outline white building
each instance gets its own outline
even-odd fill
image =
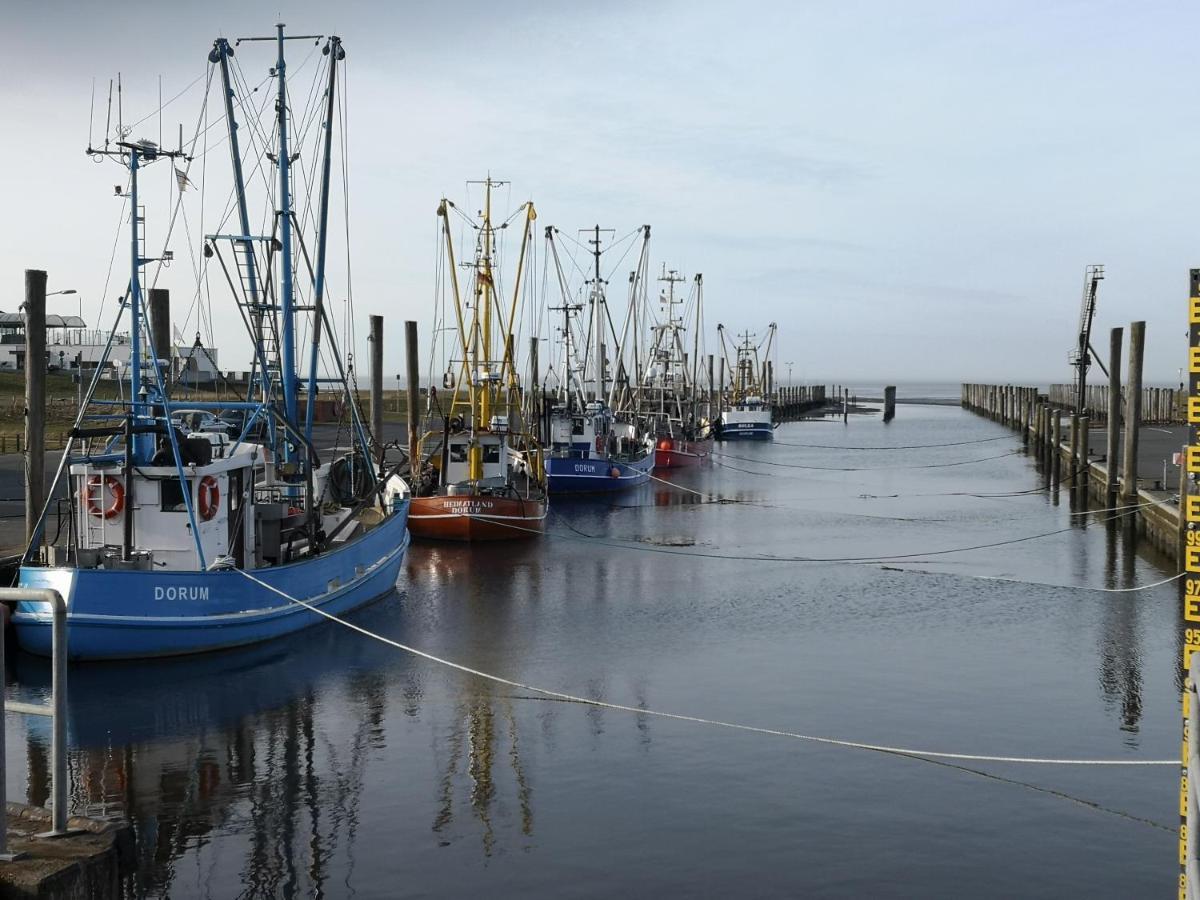
[[[127,377],[131,351],[130,337],[127,332],[112,333],[88,328],[81,317],[47,314],[46,319],[47,343],[46,365],[49,371],[85,369],[94,369],[103,357],[111,335],[112,341],[104,377]],[[199,346],[173,345],[171,354],[172,370],[177,383],[201,385],[211,384],[218,378],[217,349]],[[23,313],[0,313],[0,371],[23,370],[25,365],[25,325]]]

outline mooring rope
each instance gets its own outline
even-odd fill
[[[986,755],[926,750],[867,743],[731,722],[614,703],[570,694],[524,683],[482,671],[435,655],[379,634],[334,615],[308,602],[292,596],[239,568],[237,571],[249,580],[287,600],[356,632],[402,651],[490,682],[532,692],[546,698],[599,708],[753,733],[789,738],[812,743],[920,759],[1067,766],[1180,766],[1179,760],[1105,759],[1080,759]]]
[[[945,575],[949,577],[1000,582],[1014,584],[1071,590],[1084,590],[1107,593],[1133,593],[1147,590],[1174,582],[1184,577],[1188,573],[1184,572],[1147,584],[1124,588],[1114,588],[1060,584],[1017,579],[1004,576],[995,576],[967,573],[939,572],[909,568],[889,568],[894,571],[925,575]]]

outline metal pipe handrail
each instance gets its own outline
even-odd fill
[[[51,700],[49,704],[7,703],[0,688],[0,813],[7,810],[6,783],[6,752],[2,715],[9,710],[25,714],[49,716],[52,720],[51,761],[51,793],[52,829],[36,836],[41,837],[60,837],[68,834],[68,798],[66,742],[67,655],[66,604],[60,593],[54,589],[19,588],[0,588],[0,602],[26,602],[48,604],[52,611],[52,669]],[[0,861],[10,861],[19,857],[7,850],[7,824],[0,828]],[[0,675],[4,672],[4,647],[6,635],[0,632]]]
[[[1186,899],[1193,900],[1200,895],[1200,861],[1197,857],[1197,843],[1200,838],[1196,831],[1200,828],[1200,760],[1200,697],[1197,693],[1197,683],[1189,676],[1185,682],[1185,697],[1188,708],[1187,738],[1184,749],[1187,786],[1185,825],[1186,832],[1183,841],[1184,858],[1183,862],[1186,879]]]

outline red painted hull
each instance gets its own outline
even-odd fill
[[[417,539],[467,542],[523,539],[537,536],[543,533],[546,514],[545,500],[501,497],[486,495],[438,495],[411,498],[408,526],[411,535]]]
[[[661,435],[657,440],[655,454],[655,468],[677,468],[695,466],[707,461],[713,449],[713,439],[689,440]]]

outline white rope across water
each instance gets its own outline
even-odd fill
[[[981,762],[1071,766],[1181,766],[1180,760],[1096,759],[1073,759],[986,755],[935,751],[873,744],[730,722],[613,703],[579,696],[526,684],[479,670],[442,658],[371,631],[325,611],[312,604],[294,597],[239,568],[240,574],[262,587],[327,619],[382,643],[446,667],[495,683],[532,692],[552,699],[600,708],[760,734],[791,738],[807,742],[915,758]]]
[[[1186,571],[1151,583],[1125,588],[1111,588],[1080,585],[1071,585],[1029,581],[1001,576],[994,576],[965,573],[941,572],[897,566],[896,571],[927,575],[945,575],[952,578],[965,578],[1014,584],[1071,590],[1083,590],[1107,593],[1133,593],[1147,590],[1174,582],[1184,577]]]

